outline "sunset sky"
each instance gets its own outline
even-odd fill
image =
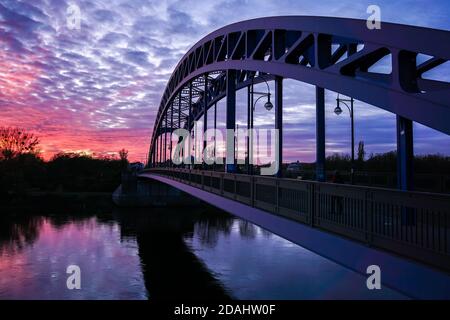
[[[128,149],[131,160],[145,161],[155,116],[166,82],[178,61],[189,48],[205,35],[229,23],[257,17],[280,15],[323,15],[367,19],[366,7],[371,4],[379,4],[383,21],[401,23],[450,30],[450,6],[448,0],[434,1],[376,1],[258,0],[180,1],[132,0],[30,0],[20,1],[0,0],[0,126],[20,126],[37,134],[41,139],[41,149],[46,158],[59,151],[80,151],[99,154],[112,154],[123,148]],[[285,111],[285,159],[290,160],[314,161],[314,91],[311,86],[288,80],[286,84]],[[395,116],[379,109],[356,101],[355,113],[356,141],[365,140],[368,153],[395,150]],[[327,152],[349,152],[349,116],[335,116],[332,112],[335,105],[335,93],[327,92]],[[416,154],[433,153],[450,154],[450,137],[416,124],[415,149]],[[67,8],[72,2],[81,8],[81,30],[72,30],[67,27]],[[437,76],[449,81],[450,69],[447,62]],[[256,117],[262,124],[274,116],[261,111]]]

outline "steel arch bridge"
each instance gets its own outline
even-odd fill
[[[354,98],[386,110],[397,115],[397,140],[399,159],[399,183],[403,189],[409,189],[411,172],[410,161],[413,155],[413,142],[412,121],[416,122],[450,135],[450,82],[425,79],[423,74],[450,60],[450,31],[439,30],[387,23],[383,23],[380,30],[368,30],[365,20],[321,17],[295,16],[283,16],[255,19],[228,25],[208,35],[194,45],[184,56],[176,67],[163,94],[157,115],[151,140],[148,162],[151,167],[167,162],[166,155],[162,156],[163,140],[157,138],[178,128],[192,129],[194,121],[203,118],[203,126],[206,131],[208,109],[226,96],[227,129],[235,129],[236,91],[267,80],[275,80],[275,128],[282,130],[282,82],[284,78],[294,79],[316,86],[316,160],[318,180],[323,180],[323,168],[325,153],[324,89],[328,89]],[[390,57],[392,71],[388,74],[372,72],[370,68],[386,56]],[[418,64],[418,55],[426,58]],[[164,140],[164,149],[168,146]]]
[[[222,28],[204,37],[187,52],[175,68],[162,97],[154,127],[149,150],[148,167],[140,176],[174,187],[224,210],[260,225],[292,241],[315,229],[330,232],[449,271],[450,267],[450,195],[413,192],[413,121],[450,135],[450,82],[428,79],[425,74],[450,61],[450,32],[388,23],[382,23],[380,30],[369,30],[364,20],[316,17],[289,16],[264,18],[240,22]],[[247,140],[246,166],[249,174],[237,174],[228,169],[236,166],[235,136],[227,131],[227,161],[226,172],[217,172],[205,166],[200,170],[174,165],[172,161],[172,134],[177,129],[186,129],[191,132],[197,120],[203,119],[203,132],[208,128],[208,111],[214,106],[214,130],[216,126],[216,104],[222,99],[226,99],[226,129],[234,130],[236,126],[236,91],[247,88],[247,129],[253,129],[254,84],[274,81],[275,129],[279,129],[278,148],[275,162],[282,163],[283,95],[283,79],[292,79],[308,83],[316,87],[316,181],[280,178],[279,171],[275,177],[253,176],[249,159],[252,148]],[[325,183],[325,88],[381,108],[396,115],[398,190],[340,184]],[[372,255],[361,252],[360,258],[342,261],[342,252],[349,250],[336,244],[338,240],[316,241],[303,237],[297,243],[351,267],[365,274],[362,265],[354,266],[354,261],[361,261]],[[373,67],[387,56],[390,60],[391,73],[375,73]],[[449,296],[447,282],[443,282],[438,297]],[[393,282],[398,282],[397,274],[403,274],[404,263],[400,262],[401,268],[391,274]],[[421,297],[424,289],[419,285],[414,294]],[[393,264],[387,263],[382,270],[390,270]],[[301,232],[296,222],[307,226]],[[164,197],[159,192],[155,197]]]

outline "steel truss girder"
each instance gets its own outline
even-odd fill
[[[193,96],[200,102],[203,93],[204,79],[201,75],[208,74],[211,89],[216,84],[216,91],[221,92],[220,84],[225,83],[225,70],[246,70],[243,77],[248,77],[251,73],[260,72],[285,78],[290,78],[335,91],[384,109],[407,119],[418,122],[450,135],[450,84],[446,82],[422,79],[422,74],[450,60],[450,31],[439,30],[387,23],[382,23],[381,30],[371,30],[367,29],[365,20],[321,17],[309,17],[291,16],[263,18],[245,21],[226,26],[208,35],[192,47],[181,60],[175,69],[168,83],[161,101],[154,128],[151,150],[160,128],[164,115],[179,92],[186,97],[186,85],[193,81]],[[370,67],[389,54],[391,55],[392,71],[389,75],[370,72]],[[418,54],[430,56],[428,60],[418,65],[415,60]]]

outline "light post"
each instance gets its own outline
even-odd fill
[[[349,111],[351,120],[351,147],[352,145],[351,152],[351,184],[354,184],[354,164],[355,160],[354,147],[354,111],[353,107],[354,103],[354,98],[346,99],[339,98],[339,92],[336,101],[337,101],[337,105],[335,109],[334,108],[334,113],[339,116],[343,111],[340,106],[340,103],[342,103],[346,106]],[[350,101],[350,106],[346,103]]]
[[[273,107],[273,105],[270,99],[271,98],[270,87],[267,81],[262,77],[261,77],[264,81],[266,83],[268,92],[267,93],[263,92],[259,92],[253,91],[253,77],[252,80],[252,89],[250,93],[253,95],[259,95],[259,96],[254,103],[252,107],[253,111],[255,111],[256,105],[259,100],[264,97],[268,97],[268,101],[264,104],[264,106],[267,111],[270,111]]]
[[[269,111],[274,107],[270,99],[271,98],[270,87],[268,83],[261,74],[260,77],[265,83],[267,87],[267,92],[260,92],[254,91],[254,78],[252,78],[251,84],[250,88],[248,92],[249,98],[248,103],[249,101],[249,106],[248,113],[249,111],[248,122],[248,128],[249,132],[247,136],[247,157],[249,158],[248,163],[248,173],[249,175],[253,174],[253,169],[252,165],[253,159],[253,126],[254,128],[253,119],[253,115],[256,108],[256,105],[261,98],[267,97],[268,101],[264,104],[265,110]],[[255,94],[259,96],[254,102],[254,96]]]

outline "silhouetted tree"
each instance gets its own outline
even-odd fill
[[[125,150],[124,148],[118,151],[119,155],[122,166],[122,169],[126,169],[128,165],[128,150]]]
[[[365,150],[365,146],[363,141],[359,141],[358,148],[357,157],[357,161],[359,169],[362,169],[364,162],[366,153]]]
[[[59,153],[53,157],[51,161],[47,163],[48,173],[48,180],[52,187],[60,190],[81,192],[98,191],[113,191],[120,183],[120,175],[123,163],[119,160],[106,157],[96,158],[86,154],[68,153]]]
[[[365,158],[366,152],[365,153],[364,143],[363,141],[359,141],[358,150],[357,160],[360,162],[363,162]]]
[[[37,148],[39,144],[39,139],[35,135],[24,130],[20,128],[4,127],[0,127],[0,158],[7,159],[5,160],[11,159],[19,155],[27,153],[34,154],[38,152]]]
[[[349,155],[345,154],[342,154],[336,153],[326,157],[326,166],[327,170],[339,170],[346,171],[350,170],[351,164],[350,166],[350,161],[351,159]]]
[[[119,156],[121,161],[128,161],[128,150],[122,149],[119,152]]]
[[[371,154],[369,158],[365,162],[365,170],[373,172],[396,172],[397,160],[397,155],[396,151],[391,151],[386,153],[378,154]]]

